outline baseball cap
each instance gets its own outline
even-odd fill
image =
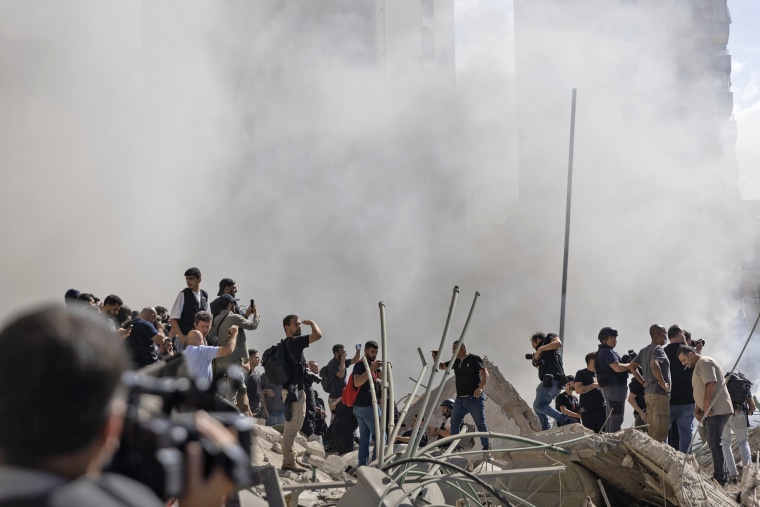
[[[234,298],[229,294],[225,294],[220,297],[220,303],[223,308],[226,308],[230,303],[234,303],[240,300],[239,299]]]

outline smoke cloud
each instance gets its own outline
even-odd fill
[[[281,318],[290,313],[317,320],[325,338],[308,350],[308,358],[326,362],[333,343],[353,344],[379,338],[379,300],[387,304],[389,358],[395,365],[396,391],[404,391],[421,367],[414,348],[437,348],[454,284],[462,288],[449,342],[459,335],[475,290],[482,292],[467,336],[470,352],[490,357],[528,401],[537,382],[533,368],[523,360],[533,330],[558,331],[571,89],[578,88],[565,356],[568,374],[583,367],[583,355],[596,347],[597,330],[610,324],[621,331],[620,349],[639,349],[647,343],[651,323],[679,324],[709,341],[705,352],[727,364],[741,336],[739,245],[736,230],[739,193],[730,145],[724,141],[718,114],[706,113],[705,88],[715,88],[712,75],[702,75],[693,27],[700,21],[693,11],[675,13],[645,2],[577,11],[574,19],[558,15],[555,2],[533,2],[529,12],[488,2],[456,3],[440,1],[435,4],[435,51],[427,58],[418,14],[408,20],[400,3],[385,1],[385,33],[376,28],[376,2],[119,2],[5,1],[0,6],[0,145],[6,182],[0,189],[4,244],[2,316],[49,299],[61,300],[66,289],[120,295],[131,307],[172,303],[189,265],[201,268],[204,288],[214,295],[221,277],[234,277],[244,302],[253,296],[262,314],[262,327],[251,335],[252,345],[262,349],[282,337]]]

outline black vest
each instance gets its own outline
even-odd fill
[[[208,295],[205,290],[201,290],[201,300],[200,305],[192,292],[188,287],[181,292],[184,294],[184,300],[183,309],[179,320],[180,328],[183,335],[187,335],[190,331],[194,329],[195,318],[195,314],[206,306],[205,304],[208,300]]]

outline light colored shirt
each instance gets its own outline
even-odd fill
[[[171,310],[170,315],[170,319],[180,319],[184,305],[185,295],[183,291],[180,291],[177,296]],[[205,303],[200,309],[210,312],[210,304],[207,298],[204,302]],[[201,299],[201,294],[200,290],[192,293],[200,305]]]
[[[190,345],[185,348],[183,353],[188,369],[188,375],[197,381],[202,378],[206,378],[210,384],[213,380],[212,361],[217,355],[218,347],[207,346],[203,345],[199,346]]]
[[[11,466],[0,466],[0,500],[36,495],[49,491],[67,482],[65,478],[45,471],[28,469]]]
[[[692,379],[693,395],[697,406],[704,411],[707,407],[702,406],[705,400],[705,385],[711,382],[716,383],[713,396],[717,398],[711,410],[711,415],[716,415],[733,414],[733,406],[725,382],[722,370],[715,360],[707,356],[702,356],[694,367],[694,373]]]

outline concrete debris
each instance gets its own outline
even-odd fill
[[[486,387],[486,405],[487,421],[492,432],[519,436],[565,449],[567,454],[544,447],[534,449],[528,444],[494,438],[490,441],[496,450],[489,456],[482,454],[453,455],[448,460],[475,474],[488,484],[538,507],[625,505],[683,507],[709,506],[714,507],[758,506],[760,472],[756,463],[744,468],[740,485],[722,488],[711,480],[708,470],[667,445],[655,442],[638,430],[628,429],[612,434],[596,434],[577,424],[540,432],[538,420],[532,410],[491,362],[486,360],[491,377]],[[441,480],[429,483],[423,488],[416,487],[425,477],[398,483],[376,468],[362,467],[353,475],[347,472],[357,466],[357,451],[342,456],[327,455],[321,444],[299,435],[294,446],[298,458],[311,469],[299,474],[282,471],[281,430],[258,425],[253,433],[252,454],[255,465],[270,464],[279,470],[280,485],[293,505],[312,506],[386,505],[457,504],[466,480],[462,475],[452,479],[453,472],[443,467],[438,470]],[[454,395],[454,376],[444,384],[441,400]],[[760,449],[760,429],[750,429],[751,449]],[[504,504],[487,494],[483,504],[496,506]],[[431,425],[441,424],[440,411],[436,409]],[[419,399],[411,407],[408,415],[420,412]],[[476,485],[477,495],[485,494],[486,489]],[[255,504],[241,501],[242,506]]]

